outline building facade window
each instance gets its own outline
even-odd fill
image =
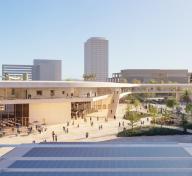
[[[42,90],[37,90],[36,93],[36,95],[40,96],[44,94],[43,93]]]
[[[53,96],[55,95],[55,91],[54,90],[50,90],[50,95]]]
[[[15,95],[15,89],[11,89],[11,95]]]

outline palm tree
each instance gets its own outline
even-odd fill
[[[83,77],[85,81],[94,81],[96,79],[96,75],[94,74],[84,74]]]

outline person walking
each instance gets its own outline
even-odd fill
[[[55,139],[55,134],[53,130],[52,132],[52,136],[53,142]]]
[[[86,138],[88,138],[89,134],[90,133],[86,132]]]
[[[57,135],[55,133],[55,142],[57,142]]]

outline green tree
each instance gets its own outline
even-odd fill
[[[190,104],[187,104],[185,110],[187,114],[189,114],[192,118],[192,103],[188,103]]]
[[[169,99],[166,101],[166,105],[167,107],[172,109],[178,105],[178,101],[177,103],[176,99]]]
[[[134,99],[133,102],[134,107],[135,106],[137,112],[139,105],[140,107],[141,102],[137,99]]]
[[[127,111],[125,117],[125,119],[130,121],[132,129],[133,132],[134,127],[138,121],[139,121],[141,117],[140,116],[137,112],[133,111]]]
[[[156,124],[156,118],[158,114],[158,110],[157,107],[150,105],[149,104],[149,109],[148,107],[149,112],[153,119],[155,123],[153,124]]]
[[[186,114],[181,114],[181,124],[183,128],[184,133],[188,132],[187,131],[187,129],[188,119]]]
[[[96,75],[94,74],[90,74],[88,75],[84,74],[83,77],[85,81],[94,81],[96,79]]]
[[[150,84],[157,84],[157,81],[153,79],[152,79],[147,82]]]
[[[170,115],[167,111],[166,108],[162,113],[161,122],[162,120],[161,126],[163,123],[164,125],[166,121],[170,120]]]
[[[133,79],[132,82],[134,84],[141,84],[141,81],[136,79]]]
[[[191,101],[190,97],[191,93],[190,91],[186,90],[185,90],[182,96],[182,100],[187,104],[189,104]]]

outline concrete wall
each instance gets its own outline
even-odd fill
[[[29,104],[29,118],[30,122],[37,121],[41,123],[51,124],[55,124],[64,123],[68,121],[70,121],[71,117],[71,103],[67,102],[63,103],[41,103]]]
[[[37,99],[42,98],[40,99],[45,98],[69,98],[71,95],[71,93],[74,93],[73,89],[69,88],[62,88],[64,89],[59,88],[55,89],[47,88],[40,88],[38,89],[28,89],[27,93],[31,95],[31,98],[39,98]],[[41,95],[37,95],[37,91],[40,90],[41,90],[43,94]],[[54,90],[54,95],[51,96],[51,90]]]

